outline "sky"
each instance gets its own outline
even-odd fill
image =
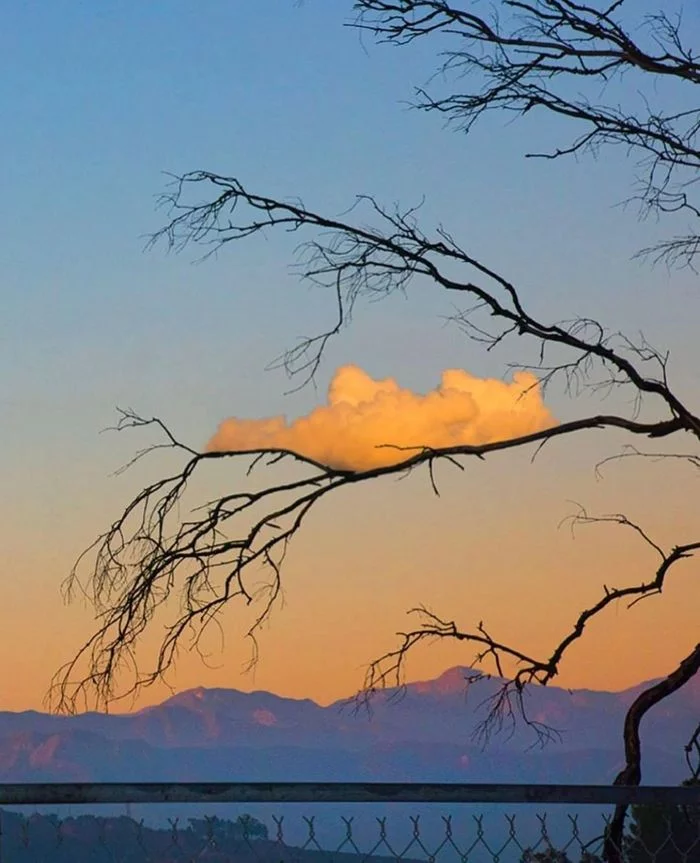
[[[239,177],[258,192],[281,198],[301,197],[308,206],[337,216],[361,193],[409,206],[426,199],[419,216],[428,228],[441,223],[481,258],[516,280],[534,309],[554,319],[590,314],[672,351],[670,371],[680,393],[697,399],[697,276],[633,260],[634,252],[664,235],[665,227],[620,204],[629,196],[635,173],[623,151],[605,151],[599,159],[532,161],[522,155],[535,144],[565,139],[565,130],[543,115],[515,125],[495,116],[467,137],[408,107],[413,87],[426,83],[436,62],[428,44],[400,50],[376,45],[344,25],[351,17],[350,2],[194,0],[27,2],[0,9],[0,165],[3,206],[0,210],[0,540],[4,597],[0,609],[0,709],[40,708],[54,670],[88,637],[93,623],[89,607],[63,604],[60,587],[77,555],[107,526],[156,469],[145,462],[115,477],[114,473],[144,443],[139,434],[106,434],[119,406],[162,417],[181,437],[200,449],[246,421],[278,418],[275,434],[299,428],[299,418],[326,419],[342,384],[389,381],[390,412],[421,404],[446,380],[504,379],[512,353],[487,354],[446,321],[451,302],[426,288],[357,308],[352,325],[329,346],[314,385],[290,394],[288,378],[268,364],[299,337],[317,332],[333,317],[333,299],[300,283],[290,271],[295,242],[272,234],[252,239],[199,264],[195,250],[170,255],[161,245],[146,251],[146,239],[167,217],[156,205],[170,174],[201,168]],[[602,584],[637,578],[654,565],[647,548],[607,527],[576,534],[558,527],[577,501],[594,511],[628,511],[666,544],[688,541],[697,514],[695,478],[683,465],[620,463],[596,480],[594,465],[625,442],[621,435],[593,433],[547,447],[533,464],[528,453],[503,454],[456,471],[441,470],[439,499],[423,474],[349,490],[319,508],[293,547],[285,577],[285,600],[262,635],[255,674],[242,674],[250,649],[240,636],[245,620],[236,608],[224,617],[225,644],[212,635],[208,661],[185,652],[169,684],[177,690],[199,685],[261,688],[325,703],[356,691],[368,661],[396,644],[394,633],[407,626],[405,611],[422,602],[470,627],[479,621],[533,651],[548,652],[584,605],[598,597]],[[618,689],[669,671],[692,647],[699,588],[689,563],[679,568],[663,598],[610,612],[572,652],[560,678],[561,685]],[[473,658],[459,646],[436,645],[416,655],[408,676],[427,677]],[[537,408],[540,424],[590,410],[594,401],[572,402],[553,390]],[[143,693],[136,706],[160,700],[169,692],[161,685]],[[486,403],[459,396],[461,407],[483,418]],[[146,655],[158,642],[154,631],[143,644]],[[371,437],[371,419],[355,427]]]

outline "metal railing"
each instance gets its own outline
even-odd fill
[[[628,863],[700,863],[700,787],[403,783],[238,782],[234,783],[74,783],[0,784],[0,863],[84,863],[147,863],[182,863],[186,861],[254,863],[343,863],[413,861],[432,863],[590,863],[602,859],[603,836],[612,805],[631,805],[622,852]]]

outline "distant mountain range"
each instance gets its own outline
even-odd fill
[[[409,684],[400,698],[392,689],[375,696],[370,715],[341,702],[323,708],[312,701],[285,698],[265,692],[244,693],[233,689],[194,689],[177,694],[158,705],[125,715],[87,713],[69,717],[30,712],[0,712],[0,781],[263,781],[286,780],[525,782],[609,783],[621,766],[621,733],[623,714],[641,687],[616,693],[529,687],[527,701],[530,717],[560,730],[562,738],[543,749],[529,747],[535,742],[531,731],[519,725],[512,735],[495,736],[484,750],[471,736],[483,713],[482,703],[500,683],[495,679],[467,685],[468,669],[456,667],[429,681]],[[678,783],[685,775],[682,746],[700,716],[700,681],[694,681],[662,705],[644,721],[645,782]]]

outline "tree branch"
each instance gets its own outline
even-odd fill
[[[491,660],[496,674],[505,680],[498,691],[488,699],[489,710],[485,719],[475,728],[475,735],[486,742],[494,731],[501,731],[507,725],[512,731],[517,714],[534,730],[541,745],[557,734],[528,717],[522,695],[528,684],[548,685],[557,675],[566,653],[573,643],[582,637],[589,623],[615,602],[626,601],[629,609],[642,599],[662,593],[669,572],[674,565],[700,551],[700,541],[674,546],[668,553],[639,526],[622,514],[596,517],[590,516],[582,509],[570,519],[575,525],[612,523],[632,529],[661,560],[652,579],[625,587],[617,588],[604,585],[602,595],[596,603],[580,612],[571,628],[545,659],[538,659],[523,651],[495,639],[488,633],[483,623],[479,623],[475,631],[462,631],[454,621],[446,621],[423,607],[412,609],[411,614],[417,614],[421,621],[419,628],[400,634],[400,645],[371,663],[366,674],[363,688],[356,698],[357,706],[367,705],[377,692],[388,687],[400,690],[404,684],[404,674],[407,657],[419,644],[437,639],[448,639],[476,645],[478,650],[471,667],[480,670],[486,660]],[[638,702],[645,707],[641,713],[633,712],[625,734],[629,739],[628,775],[633,777],[635,764],[639,767],[640,759],[634,760],[635,739],[633,733],[645,712],[653,706],[656,695],[665,691],[660,684],[649,699]],[[684,676],[693,663],[682,666],[683,671],[671,681],[685,680]],[[511,676],[505,672],[506,659],[518,670]]]
[[[621,144],[637,153],[640,172],[638,197],[644,212],[668,213],[683,210],[694,220],[695,233],[665,241],[641,252],[655,258],[692,265],[698,250],[696,217],[700,208],[689,199],[700,163],[700,113],[687,87],[700,84],[700,63],[696,54],[682,42],[680,13],[674,20],[664,11],[625,25],[620,18],[625,0],[601,8],[568,0],[501,0],[488,17],[444,0],[355,0],[357,17],[351,26],[371,33],[378,41],[402,46],[419,39],[441,40],[443,60],[432,83],[435,96],[423,88],[417,89],[415,107],[444,115],[466,133],[486,114],[497,110],[522,116],[534,110],[549,112],[582,129],[571,144],[528,155],[554,159],[588,150],[595,154],[602,146]],[[597,101],[603,88],[630,75],[637,80],[625,89],[630,96],[644,93],[645,83],[662,80],[674,88],[678,102],[692,105],[688,110],[668,110],[674,100],[666,98],[654,109],[641,95],[636,108]],[[440,92],[436,80],[463,89]]]
[[[639,785],[642,777],[641,766],[641,751],[640,724],[645,715],[658,703],[684,686],[700,669],[700,644],[698,644],[688,656],[683,659],[677,668],[661,681],[645,689],[634,701],[628,710],[625,718],[623,735],[625,755],[625,765],[614,781],[614,785]],[[623,863],[623,840],[624,822],[628,808],[627,804],[616,805],[614,814],[606,831],[604,847],[604,859],[610,863]]]

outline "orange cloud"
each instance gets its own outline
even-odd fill
[[[360,470],[397,463],[410,454],[385,446],[438,448],[464,444],[480,444],[522,435],[553,426],[556,422],[544,404],[538,379],[530,372],[516,372],[511,383],[493,379],[480,379],[463,370],[445,370],[438,387],[424,395],[402,388],[392,379],[375,380],[357,366],[349,365],[337,369],[329,387],[327,404],[291,422],[282,416],[253,420],[230,418],[223,421],[207,446],[207,451],[239,451],[255,449],[284,449],[293,451],[335,468]]]

